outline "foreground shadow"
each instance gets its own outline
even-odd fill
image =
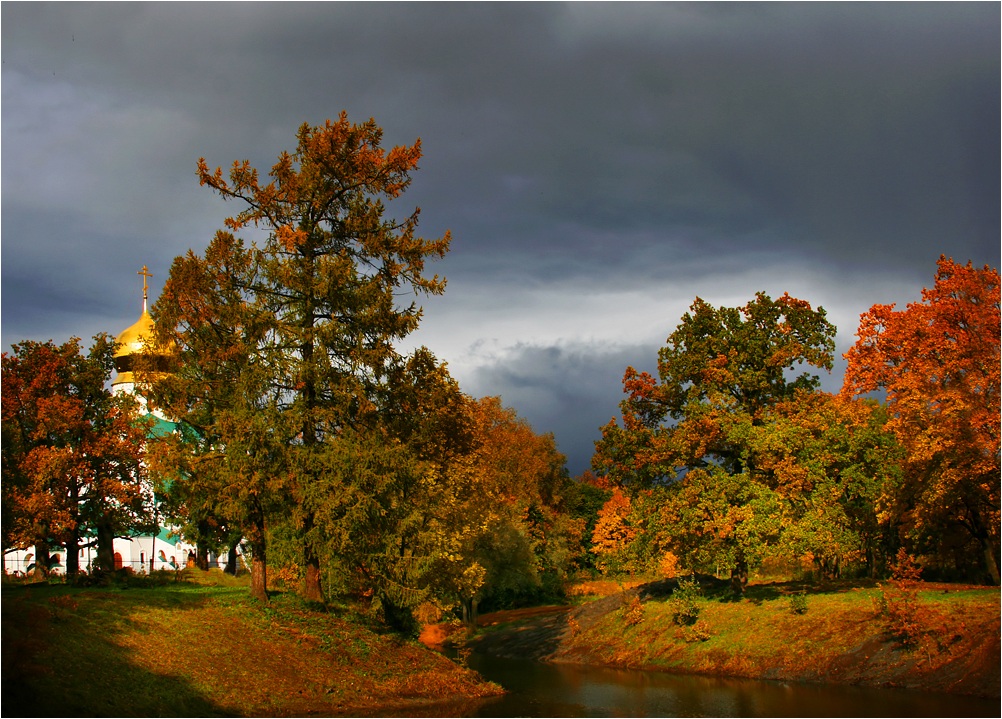
[[[4,716],[44,717],[65,716],[234,716],[230,712],[210,701],[184,678],[159,674],[137,665],[131,659],[129,650],[116,644],[113,638],[123,630],[128,619],[110,606],[100,614],[100,620],[82,619],[74,610],[78,596],[61,586],[4,588],[2,607],[2,679],[0,683]],[[162,600],[146,595],[146,599],[156,603]],[[188,601],[199,602],[200,597],[188,597]],[[161,601],[175,603],[176,597]]]

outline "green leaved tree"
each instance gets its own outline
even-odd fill
[[[174,348],[172,371],[146,378],[140,366],[139,376],[149,388],[149,399],[176,422],[180,430],[160,443],[150,452],[150,463],[164,484],[160,489],[172,519],[193,541],[208,541],[198,525],[213,523],[228,528],[232,539],[246,537],[252,558],[252,596],[267,599],[267,558],[266,535],[268,517],[288,511],[289,472],[284,460],[288,431],[281,412],[283,393],[274,386],[272,370],[259,354],[271,332],[266,305],[247,288],[257,272],[256,253],[228,232],[219,231],[201,258],[192,252],[175,260],[160,297],[151,313],[156,320],[155,343]]]
[[[748,428],[764,425],[773,406],[820,387],[817,375],[796,370],[804,365],[831,370],[835,331],[822,309],[786,294],[775,301],[762,292],[742,308],[715,308],[698,298],[659,353],[658,378],[628,368],[625,375],[621,426],[615,419],[603,428],[592,467],[627,488],[665,487],[668,496],[662,530],[665,534],[658,551],[673,551],[693,563],[730,566],[735,589],[744,589],[749,569],[780,536],[779,497],[771,476],[756,465],[754,454],[749,452]]]
[[[384,200],[396,199],[407,187],[421,154],[420,143],[384,150],[381,130],[373,120],[354,125],[343,112],[337,121],[299,127],[295,152],[281,153],[265,184],[248,162],[234,162],[226,176],[220,167],[213,172],[203,158],[197,163],[200,181],[228,200],[236,200],[243,209],[226,220],[227,232],[218,233],[213,245],[239,242],[227,233],[256,229],[260,243],[234,250],[237,262],[209,262],[214,245],[205,254],[219,284],[233,287],[235,317],[219,320],[221,328],[241,335],[231,357],[224,350],[233,337],[221,336],[224,359],[240,366],[241,420],[230,428],[254,437],[264,445],[212,442],[213,451],[231,457],[237,452],[258,451],[251,466],[241,453],[239,469],[288,499],[303,551],[303,597],[321,601],[321,557],[329,545],[316,520],[331,495],[329,468],[339,462],[341,440],[372,446],[368,432],[379,432],[377,397],[383,381],[397,355],[395,344],[416,328],[422,312],[414,297],[443,292],[445,280],[425,274],[426,259],[445,256],[451,236],[428,240],[416,236],[419,209],[399,220],[385,217]],[[173,340],[181,347],[181,364],[197,361],[196,353],[185,353],[186,327],[200,326],[200,313],[214,315],[211,303],[206,311],[185,305],[184,291],[162,296],[153,312],[162,341]],[[348,486],[366,473],[338,475]],[[352,491],[350,485],[333,494],[340,497]],[[187,393],[195,397],[201,390],[192,384]]]

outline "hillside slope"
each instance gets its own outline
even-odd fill
[[[4,586],[2,606],[2,699],[4,716],[262,716],[349,715],[427,712],[434,702],[496,695],[502,690],[427,648],[365,626],[364,621],[306,606],[292,595],[277,595],[266,605],[250,600],[245,587],[200,586],[180,583],[154,588],[77,589],[63,585]]]
[[[674,580],[646,584],[560,612],[491,628],[476,640],[477,651],[500,656],[533,658],[545,661],[649,669],[720,676],[897,687],[992,697],[1000,697],[1000,595],[998,589],[921,584],[904,594],[890,587],[838,585],[812,589],[788,584],[752,586],[739,602],[730,598],[725,583],[703,577],[703,597],[697,601],[698,619],[691,627],[675,623],[672,596]],[[794,613],[798,594],[805,612]],[[486,625],[498,620],[487,615]]]

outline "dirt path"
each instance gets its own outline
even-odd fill
[[[571,611],[572,607],[560,605],[552,605],[494,612],[482,615],[478,619],[478,627],[487,628],[509,623],[522,623],[541,618],[562,616]],[[419,641],[429,648],[441,652],[449,643],[451,638],[465,632],[465,628],[459,623],[454,622],[423,625]],[[518,640],[523,644],[523,652],[531,641],[537,641],[539,637],[531,637],[527,635]]]
[[[566,614],[573,608],[565,605],[552,605],[494,612],[483,615],[478,618],[478,627],[488,627],[515,621],[524,621],[528,619],[546,616]]]

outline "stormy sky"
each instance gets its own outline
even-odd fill
[[[154,301],[175,255],[203,250],[224,218],[240,209],[198,186],[194,166],[201,155],[214,167],[247,158],[263,172],[295,144],[294,131],[303,122],[318,124],[345,109],[353,122],[375,117],[387,146],[422,140],[424,156],[408,192],[388,205],[389,215],[402,217],[420,205],[423,236],[455,235],[450,255],[430,268],[449,279],[444,296],[425,299],[423,327],[406,344],[431,347],[471,396],[500,395],[540,432],[553,432],[573,475],[588,467],[599,427],[617,413],[624,368],[655,370],[657,350],[697,295],[715,305],[742,306],[761,290],[776,298],[785,291],[825,308],[838,329],[838,354],[852,345],[860,314],[876,303],[915,301],[932,280],[938,256],[1000,266],[1000,7],[999,3],[781,4],[580,3],[222,3],[2,3],[2,344],[118,332],[135,321],[141,308],[140,266],[150,266]],[[844,362],[823,384],[838,390]]]

